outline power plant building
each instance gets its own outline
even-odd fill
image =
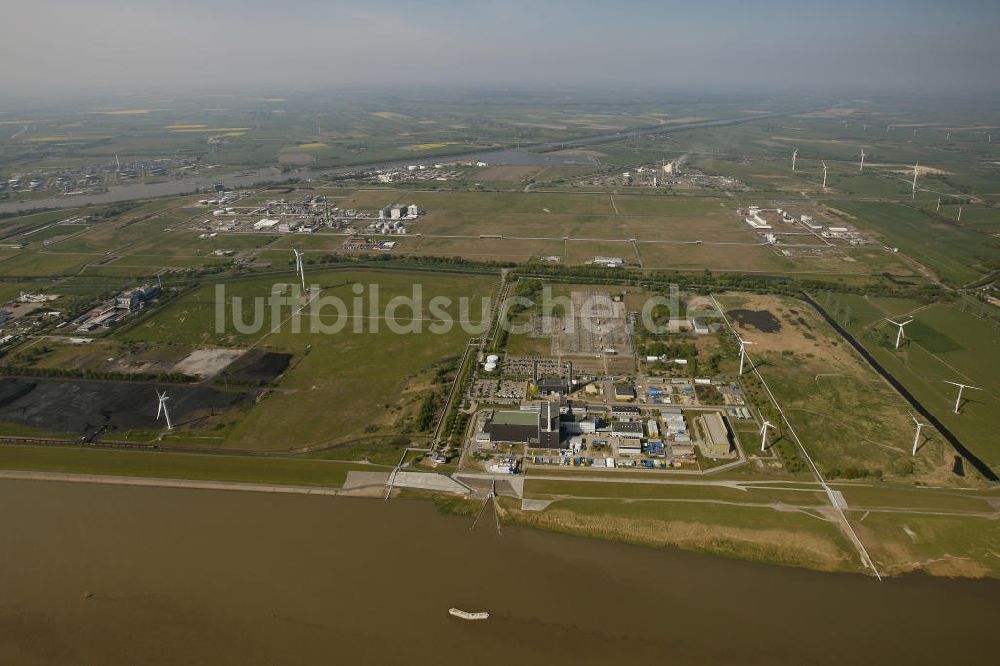
[[[144,286],[128,290],[116,296],[115,307],[132,311],[140,309],[145,302],[159,295],[161,289],[156,285],[144,285]]]
[[[559,409],[550,402],[543,402],[538,411],[530,410],[495,410],[485,424],[483,430],[490,435],[491,441],[522,443],[542,448],[559,448],[560,436],[560,424]]]

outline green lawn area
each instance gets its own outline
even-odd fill
[[[525,496],[533,498],[549,498],[560,497],[625,499],[696,500],[768,505],[779,501],[791,504],[824,506],[828,501],[821,491],[778,490],[770,488],[743,491],[731,487],[686,484],[624,483],[563,480],[529,479],[525,483]]]
[[[994,512],[993,506],[986,500],[991,496],[990,491],[968,491],[948,490],[892,485],[854,485],[847,483],[840,483],[835,486],[844,496],[852,509],[881,508],[923,509],[945,511],[976,512]],[[1000,497],[994,493],[992,497]]]
[[[0,261],[0,277],[17,276],[44,276],[76,273],[84,263],[98,259],[98,255],[75,253],[58,253],[51,251],[33,251],[26,249]]]
[[[925,515],[909,515],[893,513],[870,513],[865,516],[862,510],[851,514],[852,522],[876,563],[885,573],[903,573],[920,567],[941,575],[956,575],[1000,577],[1000,530],[996,529],[996,518]]]

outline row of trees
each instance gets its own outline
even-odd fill
[[[99,371],[76,369],[41,367],[5,364],[0,366],[0,375],[7,376],[60,378],[75,378],[93,380],[131,381],[138,382],[191,383],[198,381],[194,377],[181,373],[128,373],[109,371]]]

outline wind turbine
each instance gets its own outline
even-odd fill
[[[795,169],[797,154],[797,149],[794,149],[792,155],[792,170],[794,173]]]
[[[296,268],[296,274],[300,276],[301,280],[302,290],[303,296],[306,291],[306,287],[304,273],[304,268],[302,260],[303,253],[296,249],[292,249],[295,256]]]
[[[904,336],[903,328],[914,320],[911,318],[904,322],[897,322],[887,318],[884,320],[898,327],[898,332],[895,344],[895,349],[899,349],[900,344]]]
[[[982,390],[981,388],[973,386],[946,380],[942,380],[946,383],[951,384],[959,388],[955,404],[954,411],[955,414],[960,414],[961,401],[963,392],[966,388],[974,390]]]
[[[957,216],[956,221],[960,221],[961,220],[962,210],[963,208],[960,204]]]
[[[915,192],[916,188],[917,178],[919,167],[919,163],[915,163],[914,168],[912,185],[911,190],[911,199],[915,199]]]
[[[863,171],[865,155],[863,148],[861,149],[860,158],[861,156],[860,164],[859,173],[863,173]]]
[[[158,398],[158,408],[156,420],[160,419],[161,415],[164,416],[166,421],[168,430],[172,430],[172,423],[167,406],[167,402],[170,398],[165,391],[161,393],[157,390],[156,391]]]
[[[767,442],[767,428],[775,429],[775,426],[769,422],[765,420],[762,424],[760,431],[762,437],[761,442],[761,449],[762,453],[765,450]]]
[[[936,212],[939,212],[940,208],[941,200],[940,196],[937,201],[936,210]]]
[[[827,189],[827,171],[828,169],[826,163],[822,161],[823,171],[823,180],[822,187],[824,191]]]
[[[915,437],[913,443],[912,451],[911,455],[915,456],[920,442],[921,431],[923,427],[929,425],[918,421],[916,417],[911,414],[910,415],[916,426],[916,430]]]
[[[743,340],[737,333],[737,337],[740,345],[740,358],[739,375],[741,376],[744,371],[744,365],[746,358],[746,345],[753,344],[752,342],[747,341]]]

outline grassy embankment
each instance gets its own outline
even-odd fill
[[[75,474],[83,474],[267,484],[330,487],[342,487],[349,470],[371,471],[387,468],[357,463],[348,463],[336,461],[175,453],[148,451],[134,451],[0,445],[0,469]]]

